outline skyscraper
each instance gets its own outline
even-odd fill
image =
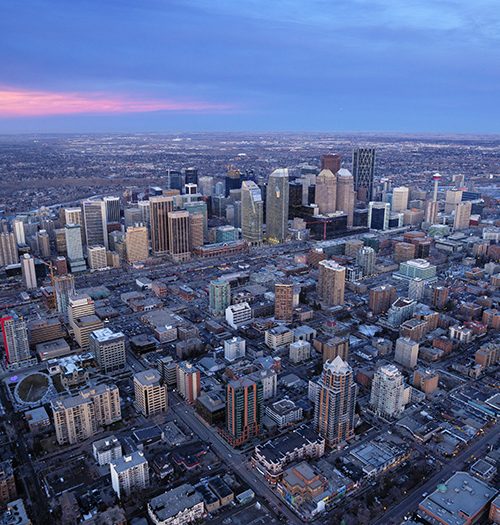
[[[9,366],[10,367],[20,365],[31,358],[29,346],[27,325],[25,321],[17,316],[11,315],[0,318],[0,325],[2,330],[6,360]]]
[[[185,182],[185,184],[198,184],[198,178],[199,174],[198,173],[198,169],[193,167],[189,167],[184,170]]]
[[[389,225],[390,211],[390,204],[383,202],[375,201],[369,203],[368,210],[368,227],[371,229],[380,230],[384,230],[388,229]]]
[[[408,209],[409,192],[409,188],[404,186],[400,186],[402,187],[397,187],[393,189],[392,198],[392,212],[398,212],[403,211]]]
[[[260,431],[260,426],[263,414],[263,388],[261,383],[253,381],[246,377],[230,381],[226,388],[226,420],[227,440],[234,446],[239,446],[254,436],[258,435]]]
[[[288,231],[289,184],[288,168],[283,169],[277,169],[270,175],[267,188],[266,207],[266,235],[269,240],[276,242],[282,242],[286,239]]]
[[[86,242],[87,246],[101,245],[108,248],[108,238],[105,203],[99,200],[86,200],[82,202],[82,215],[85,233]]]
[[[454,230],[466,229],[469,228],[471,213],[472,205],[471,201],[465,201],[457,203],[455,210],[455,214],[453,226]]]
[[[173,197],[165,196],[150,197],[150,212],[151,234],[151,242],[152,252],[157,255],[168,253],[168,213],[173,211]]]
[[[191,249],[189,235],[190,231],[189,212],[185,210],[181,210],[179,211],[173,211],[168,213],[168,245],[170,256],[174,261],[179,262],[187,260],[190,258],[190,251]]]
[[[325,154],[321,156],[321,170],[329,170],[335,174],[341,169],[341,159],[340,155],[336,154]]]
[[[318,294],[321,300],[329,306],[344,305],[345,278],[346,272],[344,267],[331,260],[322,260],[319,264]]]
[[[263,202],[261,190],[254,181],[242,181],[241,192],[241,217],[242,239],[253,245],[261,245],[263,236]]]
[[[404,411],[404,392],[405,388],[401,372],[393,365],[386,365],[377,369],[374,375],[372,383],[370,399],[370,404],[376,414],[385,418],[391,418],[398,417]]]
[[[28,254],[23,254],[20,259],[21,263],[22,277],[24,285],[28,290],[37,288],[37,283],[35,267],[35,261],[33,257]]]
[[[396,299],[397,292],[394,286],[390,285],[381,285],[370,289],[369,296],[369,307],[374,315],[379,315],[384,313],[388,311],[391,306]]]
[[[27,244],[26,243],[25,228],[24,223],[23,221],[19,219],[15,219],[12,223],[12,227],[15,238],[18,246]]]
[[[353,151],[352,168],[352,172],[354,179],[354,188],[357,193],[357,199],[366,203],[369,202],[373,199],[373,189],[375,162],[375,148],[357,148]]]
[[[189,228],[190,250],[204,245],[204,218],[202,213],[198,212],[191,213],[190,211],[189,216]]]
[[[107,263],[106,248],[100,245],[96,245],[94,246],[88,246],[87,250],[87,254],[88,258],[89,268],[94,270],[97,269],[103,269],[107,267]]]
[[[324,437],[328,445],[332,447],[352,438],[354,434],[355,409],[357,392],[357,387],[355,382],[352,368],[338,356],[334,360],[325,362],[317,391],[314,416],[314,424],[320,435]]]
[[[38,252],[41,257],[46,258],[50,257],[51,253],[50,244],[50,239],[48,234],[46,230],[39,230],[36,237],[37,241],[38,248]]]
[[[82,238],[80,225],[68,223],[65,227],[66,248],[68,260],[70,264],[70,268],[72,273],[86,271],[86,264],[83,255]]]
[[[231,303],[231,291],[230,284],[228,281],[221,279],[210,281],[209,290],[209,307],[211,315],[220,316],[225,314],[226,309]]]
[[[347,216],[347,224],[348,228],[353,227],[353,219],[355,198],[354,181],[352,174],[347,169],[343,168],[337,172],[337,187],[336,210],[344,212]]]
[[[230,194],[231,190],[236,190],[242,188],[242,182],[241,175],[240,171],[232,167],[230,167],[226,175],[225,180],[225,195],[227,198]]]
[[[149,254],[148,231],[146,226],[136,226],[127,228],[125,238],[127,261],[131,263],[148,260]]]
[[[83,225],[82,216],[82,209],[79,207],[75,207],[73,208],[65,208],[64,211],[64,220],[65,224],[77,224],[82,226]]]
[[[66,313],[68,310],[69,298],[75,294],[75,286],[74,279],[73,275],[69,274],[54,277],[54,289],[56,297],[56,301],[57,309],[59,313]]]
[[[17,245],[14,233],[12,232],[2,232],[0,235],[0,267],[7,266],[11,264],[15,264],[18,260],[18,256]]]
[[[337,190],[337,178],[335,174],[328,169],[323,169],[317,177],[316,179],[315,196],[315,203],[318,205],[320,214],[326,214],[336,212]]]
[[[275,301],[274,316],[276,320],[280,320],[291,321],[293,317],[293,307],[294,309],[293,300],[293,283],[289,282],[281,282],[275,284]]]
[[[115,225],[120,223],[120,198],[113,196],[107,196],[102,200],[104,201],[106,217],[106,222],[108,226],[113,224]]]

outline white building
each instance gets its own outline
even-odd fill
[[[231,362],[235,360],[240,358],[245,357],[246,347],[246,342],[243,338],[239,337],[235,337],[224,341],[224,356],[226,360]]]
[[[402,374],[394,365],[386,365],[377,369],[373,378],[371,391],[370,404],[377,415],[388,418],[398,417],[404,411],[404,397],[405,387]]]
[[[133,492],[142,490],[149,486],[149,468],[148,463],[142,452],[136,451],[130,455],[121,457],[110,463],[111,480],[113,489],[119,498],[128,497]]]
[[[134,374],[134,383],[135,405],[137,409],[146,417],[164,412],[166,412],[168,402],[166,385],[162,382],[161,377],[158,371],[154,369],[148,369]]]
[[[87,249],[89,268],[92,269],[102,269],[107,268],[107,260],[106,249],[104,246],[97,245],[91,246]]]
[[[94,352],[95,358],[99,368],[105,374],[116,372],[125,368],[126,362],[125,335],[121,332],[114,332],[108,328],[103,328],[92,332],[89,337],[90,350]]]
[[[266,415],[276,423],[280,429],[302,420],[303,414],[302,408],[297,406],[294,402],[288,399],[282,399],[271,404],[270,406],[266,407]]]
[[[24,254],[21,258],[21,264],[22,276],[24,285],[28,290],[37,288],[37,282],[35,268],[35,263],[34,258],[28,254]]]
[[[240,326],[248,322],[252,319],[252,311],[250,305],[246,302],[242,302],[242,303],[231,305],[225,310],[225,315],[226,321],[232,328],[236,329]]]
[[[311,354],[311,346],[309,342],[300,340],[290,344],[289,351],[289,359],[294,363],[298,363],[309,359]]]
[[[286,346],[292,343],[294,338],[294,334],[293,330],[284,325],[280,325],[265,331],[265,342],[268,347],[275,350]]]
[[[274,370],[270,369],[265,369],[254,373],[249,376],[253,381],[261,383],[263,388],[263,398],[264,400],[272,398],[276,396],[277,390],[277,374]]]
[[[123,456],[122,447],[121,442],[113,435],[106,438],[96,441],[92,445],[93,455],[99,466],[109,464]]]

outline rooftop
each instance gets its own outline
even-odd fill
[[[495,496],[496,490],[485,483],[465,472],[457,472],[444,484],[439,485],[436,490],[424,499],[419,506],[424,510],[439,518],[439,520],[450,525],[463,525],[469,522],[470,517],[474,516],[478,512],[492,500]]]
[[[195,490],[193,486],[189,484],[183,484],[183,485],[168,491],[150,500],[148,504],[149,509],[156,517],[160,521],[164,521],[175,516],[186,509],[192,508],[203,501],[201,494]]]

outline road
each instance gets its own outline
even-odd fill
[[[210,444],[212,448],[226,465],[239,475],[249,486],[255,493],[266,501],[275,512],[280,512],[285,515],[288,523],[294,525],[300,525],[302,522],[271,490],[265,481],[248,468],[245,456],[239,451],[234,449],[217,433],[212,429],[207,427],[194,413],[192,408],[187,406],[176,393],[171,393],[169,397],[174,399],[177,403],[171,403],[170,407],[179,419],[185,424],[204,442]]]
[[[449,478],[453,473],[462,468],[467,458],[476,454],[488,445],[494,443],[498,438],[498,433],[500,430],[500,423],[497,423],[494,427],[490,428],[483,436],[462,452],[450,461],[437,473],[422,485],[414,490],[396,506],[391,508],[382,516],[377,520],[372,523],[372,525],[384,525],[399,524],[403,518],[407,513],[415,510],[419,503],[423,498],[422,494],[426,492],[432,492],[440,482]]]

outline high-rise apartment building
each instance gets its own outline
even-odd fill
[[[357,193],[357,199],[366,203],[372,201],[373,197],[373,188],[375,164],[375,149],[371,148],[357,148],[353,150],[352,167],[352,172],[354,179],[354,188]]]
[[[113,489],[119,498],[122,499],[143,490],[149,486],[149,468],[148,463],[142,451],[135,451],[130,454],[113,460],[110,464],[110,470],[112,485]]]
[[[37,289],[37,281],[35,267],[35,262],[34,258],[30,255],[26,253],[22,255],[20,259],[21,263],[21,267],[23,283],[26,289]]]
[[[86,264],[83,255],[83,250],[81,228],[79,224],[68,223],[65,227],[66,250],[70,268],[72,273],[80,272],[86,270]]]
[[[107,263],[106,248],[101,245],[95,245],[93,246],[88,246],[87,250],[87,254],[88,258],[89,268],[94,270],[99,269],[103,269],[107,267]]]
[[[439,309],[443,309],[446,305],[448,301],[449,295],[449,288],[442,286],[437,286],[433,288],[432,297],[432,303],[433,307]]]
[[[325,438],[328,445],[332,447],[352,438],[354,434],[354,426],[357,389],[352,368],[338,356],[334,360],[325,362],[316,395],[314,418],[314,424],[320,435]]]
[[[263,235],[263,202],[261,190],[254,181],[243,181],[241,188],[241,217],[242,239],[248,242],[249,244],[258,246],[262,243]]]
[[[393,188],[392,197],[392,212],[400,212],[408,209],[409,193],[409,188],[404,186]]]
[[[177,364],[177,391],[188,403],[193,404],[200,394],[201,388],[200,375],[200,370],[187,361],[184,361]]]
[[[87,246],[101,245],[108,249],[108,238],[105,203],[100,200],[86,200],[82,202],[82,216],[85,233],[85,237]]]
[[[280,282],[275,284],[275,299],[274,316],[276,320],[290,321],[293,319],[294,303],[294,297],[293,282]]]
[[[266,235],[269,240],[276,242],[282,242],[286,239],[288,231],[289,186],[289,182],[288,169],[277,169],[270,175],[267,187],[266,204]]]
[[[234,337],[224,341],[224,357],[226,360],[231,362],[235,360],[240,358],[245,357],[246,347],[246,342],[244,338],[238,337]]]
[[[230,381],[227,385],[226,390],[226,436],[228,440],[233,446],[237,446],[241,445],[251,438],[259,434],[261,421],[263,416],[263,389],[262,384],[243,377],[243,378]]]
[[[329,170],[335,174],[341,169],[341,156],[337,154],[325,154],[321,156],[320,162],[320,166],[321,170]]]
[[[5,460],[0,462],[0,505],[4,506],[15,500],[17,496],[16,482],[12,460]],[[31,524],[31,521],[27,520],[23,520],[18,512],[14,511],[11,512],[11,508],[9,504],[5,512],[4,512],[2,520],[5,525],[22,525]],[[10,516],[13,519],[9,519]]]
[[[218,279],[210,282],[209,289],[209,309],[211,314],[217,316],[223,316],[226,310],[231,303],[231,292],[230,283],[226,280]]]
[[[95,304],[89,295],[85,294],[76,294],[69,297],[67,312],[68,310],[68,317],[70,326],[73,325],[76,320],[82,317],[86,316],[95,315]]]
[[[59,313],[66,313],[68,310],[69,300],[71,296],[75,295],[75,283],[74,276],[70,274],[65,275],[55,276],[53,284],[56,297],[56,303],[57,309]]]
[[[406,368],[415,368],[417,364],[419,348],[419,344],[411,339],[401,337],[396,340],[395,353],[394,360]]]
[[[174,211],[168,213],[168,245],[170,257],[176,262],[185,261],[189,259],[191,254],[190,252],[191,248],[189,235],[190,231],[189,212],[184,210]]]
[[[149,255],[148,230],[146,226],[132,226],[127,229],[125,236],[126,254],[128,264],[129,263],[141,262],[147,260]]]
[[[13,315],[10,315],[0,318],[0,324],[3,336],[4,347],[6,360],[9,367],[22,366],[23,362],[28,362],[31,358],[29,346],[28,331],[26,322],[17,316]]]
[[[41,257],[46,258],[50,257],[51,253],[49,233],[45,230],[38,230],[36,237],[38,248],[38,252]]]
[[[120,420],[121,416],[120,397],[118,387],[113,384],[106,385],[102,384],[82,390],[76,395],[68,395],[59,397],[51,401],[51,406],[53,414],[57,443],[62,444],[74,444],[84,440],[98,433],[104,426],[108,426]]]
[[[329,306],[344,305],[345,278],[346,274],[346,268],[331,260],[322,260],[319,264],[318,294],[321,300]]]
[[[318,205],[320,214],[325,214],[334,213],[337,208],[337,178],[336,174],[328,169],[323,169],[317,177],[316,179],[315,196],[315,203]]]
[[[25,225],[23,220],[19,219],[15,219],[12,223],[12,227],[16,242],[18,246],[25,245],[26,243]]]
[[[357,265],[362,268],[363,276],[369,276],[374,274],[375,272],[376,252],[372,247],[364,246],[359,251],[356,258]]]
[[[18,261],[18,256],[17,245],[14,233],[12,232],[2,232],[0,235],[0,267],[9,265],[14,264]]]
[[[338,355],[344,362],[348,362],[349,352],[349,337],[344,337],[334,336],[323,343],[322,348],[322,354],[323,364],[327,361],[334,361]]]
[[[386,418],[395,418],[402,414],[404,407],[404,396],[405,386],[403,380],[403,376],[396,366],[392,365],[386,365],[378,368],[374,375],[372,383],[370,399],[370,404],[375,413],[380,416]]]
[[[167,392],[167,387],[163,383],[160,375],[158,371],[154,369],[148,369],[134,374],[134,385],[135,403],[136,409],[142,413],[146,417],[153,416],[160,413],[166,412],[168,403]]]
[[[151,244],[152,252],[157,255],[168,253],[168,214],[173,211],[173,197],[167,196],[156,196],[150,198],[149,202],[150,202]]]
[[[350,228],[353,226],[353,220],[355,199],[354,180],[353,176],[346,168],[341,168],[337,174],[337,187],[336,210],[344,212],[347,216],[347,227]]]
[[[122,332],[114,332],[108,328],[102,328],[91,333],[89,337],[89,348],[94,353],[96,362],[99,369],[102,373],[107,374],[122,371],[126,365],[126,358],[125,337]]]
[[[396,299],[396,295],[397,295],[395,287],[391,285],[380,285],[370,289],[369,294],[369,307],[374,315],[378,315],[386,313]]]

